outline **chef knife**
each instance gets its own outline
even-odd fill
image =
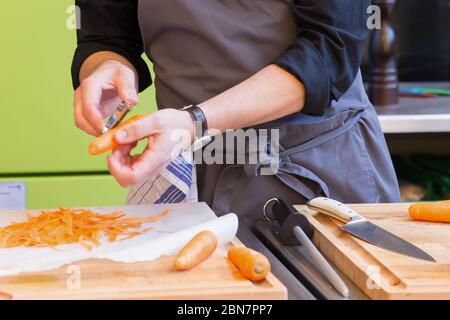
[[[388,250],[408,256],[428,261],[436,262],[435,259],[425,252],[407,241],[395,235],[372,223],[358,213],[347,206],[335,200],[330,199],[328,198],[321,197],[310,200],[307,205],[310,209],[314,210],[343,222],[347,223],[341,227],[341,229],[358,238],[372,244]]]

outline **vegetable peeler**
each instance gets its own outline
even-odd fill
[[[102,130],[102,134],[104,134],[115,127],[125,118],[128,113],[132,108],[126,102],[122,101],[117,107],[115,111],[110,115],[103,129]]]

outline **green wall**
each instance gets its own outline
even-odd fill
[[[1,6],[0,33],[1,44],[0,59],[0,179],[15,179],[32,174],[44,178],[55,174],[83,174],[85,178],[89,178],[89,174],[107,174],[105,157],[94,158],[87,154],[87,145],[93,139],[74,127],[72,104],[73,89],[71,84],[70,69],[71,60],[76,44],[75,31],[68,28],[67,23],[71,16],[67,12],[69,6],[73,4],[73,0],[27,0],[23,1],[4,1]],[[111,203],[123,203],[124,191],[111,179],[106,178],[103,182],[113,194],[110,198]],[[155,109],[154,94],[153,90],[148,90],[141,98],[140,112],[149,113]],[[70,194],[78,194],[80,205],[84,197],[91,202],[93,194],[71,189]],[[33,199],[29,207],[46,204]],[[67,195],[61,197],[71,204],[71,199],[68,191]],[[39,194],[31,192],[36,200]],[[95,178],[92,183],[100,183]],[[91,192],[95,189],[93,184]],[[121,199],[117,200],[119,194]]]

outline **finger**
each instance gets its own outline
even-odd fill
[[[102,96],[103,88],[99,85],[98,80],[90,78],[83,81],[81,85],[82,95],[82,113],[87,122],[97,131],[99,132],[103,129],[104,123],[103,117],[100,112],[100,104]]]
[[[122,187],[127,187],[133,185],[135,181],[134,175],[132,171],[131,164],[131,160],[132,158],[129,154],[134,146],[130,145],[124,145],[114,150],[108,157],[108,167],[110,172]]]
[[[111,154],[112,156],[117,158],[118,161],[121,161],[121,163],[128,163],[128,161],[132,158],[131,154],[131,150],[135,148],[137,145],[137,143],[131,143],[133,144],[121,145],[117,148],[113,149],[112,153]]]
[[[142,154],[138,156],[133,158],[131,162],[132,177],[134,184],[143,182],[153,176],[159,175],[162,170],[167,166],[170,161],[168,154],[167,156],[154,150],[147,148]]]
[[[118,95],[116,90],[115,88],[112,90],[103,90],[102,99],[100,103],[100,111],[103,117],[111,115],[116,109],[122,100]]]
[[[122,187],[126,187],[144,182],[152,176],[158,175],[167,165],[169,161],[164,157],[147,148],[143,154],[136,156],[130,156],[126,153],[131,149],[125,149],[121,148],[115,150],[108,159],[108,165],[111,173]]]
[[[132,106],[136,106],[139,102],[136,86],[135,79],[135,75],[133,71],[127,68],[119,68],[116,72],[115,84],[119,97],[129,105]]]
[[[81,94],[78,90],[74,95],[74,119],[76,127],[82,130],[88,134],[94,136],[98,136],[98,132],[87,122],[83,115],[81,110],[82,104]]]
[[[151,135],[159,133],[157,129],[156,121],[154,115],[151,115],[141,120],[132,123],[126,126],[117,132],[115,136],[116,141],[121,144],[129,144],[143,139]]]

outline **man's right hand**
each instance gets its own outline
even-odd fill
[[[125,101],[128,105],[133,106],[138,105],[137,84],[135,71],[129,66],[116,60],[106,60],[100,64],[97,68],[81,81],[81,83],[74,93],[74,113],[75,123],[78,128],[93,136],[99,136],[104,126],[104,118],[111,114],[121,101]]]

